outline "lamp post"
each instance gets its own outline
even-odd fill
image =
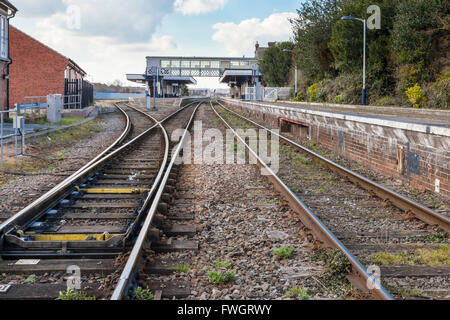
[[[363,32],[364,36],[363,47],[363,79],[362,100],[362,105],[366,105],[366,37],[367,27],[366,29],[367,21],[364,19],[357,18],[353,17],[346,16],[342,17],[342,20],[350,20],[359,21],[363,23],[363,28],[364,28]]]
[[[295,63],[295,91],[294,98],[296,98],[298,93],[298,73],[296,61],[294,61]],[[293,53],[293,50],[287,49],[283,49],[284,52],[288,52]]]

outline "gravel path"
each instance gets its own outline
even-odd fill
[[[189,264],[189,272],[157,277],[152,280],[165,281],[191,281],[191,295],[189,299],[211,300],[264,299],[287,299],[286,292],[295,287],[305,290],[311,299],[336,299],[341,297],[329,292],[321,283],[319,279],[325,268],[324,263],[312,261],[314,239],[304,227],[294,212],[290,210],[266,179],[260,176],[260,171],[255,165],[183,165],[180,171],[177,191],[179,199],[171,206],[169,214],[194,213],[199,232],[193,239],[199,241],[201,250],[197,253],[178,253],[156,255],[155,260],[184,261]],[[217,128],[219,123],[209,106],[204,105],[199,111],[196,120],[203,120],[203,131],[211,128]],[[211,284],[208,279],[208,274],[213,270],[223,273],[232,272],[237,279],[226,284]],[[296,248],[291,259],[280,259],[274,255],[274,251],[282,246]]]

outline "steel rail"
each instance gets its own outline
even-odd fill
[[[152,225],[155,216],[157,212],[159,203],[163,194],[172,169],[184,145],[186,138],[189,133],[188,131],[192,124],[197,111],[202,102],[200,101],[194,110],[176,150],[173,154],[171,161],[167,168],[163,179],[153,200],[152,204],[137,240],[133,248],[116,287],[110,300],[121,300],[125,298],[128,290],[130,289],[130,282],[132,279],[142,251],[146,242],[148,233]],[[161,123],[167,120],[165,118]]]
[[[419,203],[396,192],[361,175],[334,162],[302,146],[294,141],[259,124],[229,109],[219,102],[222,108],[244,120],[279,137],[281,139],[287,143],[301,150],[308,155],[323,163],[333,171],[337,171],[342,175],[346,177],[353,182],[359,185],[366,190],[374,193],[380,198],[384,200],[389,200],[393,205],[402,210],[413,213],[417,218],[431,225],[437,225],[448,233],[450,232],[450,218],[447,217]]]
[[[0,225],[0,237],[13,229],[17,226],[27,223],[28,225],[38,219],[50,207],[56,204],[59,199],[68,193],[73,188],[77,181],[87,177],[93,170],[105,163],[105,162],[121,152],[128,147],[145,136],[158,127],[158,121],[147,114],[135,108],[131,108],[137,110],[151,119],[156,123],[145,131],[130,141],[113,151],[112,150],[125,140],[131,129],[131,121],[125,111],[116,104],[115,105],[118,109],[127,116],[127,122],[126,129],[118,139],[109,147],[68,178],[59,184],[15,215]],[[166,118],[167,119],[194,103],[191,103]]]
[[[366,269],[327,227],[323,223],[290,189],[273,171],[237,133],[231,126],[217,111],[211,102],[211,107],[218,117],[233,133],[240,143],[247,150],[249,154],[256,162],[264,174],[275,186],[278,191],[289,201],[291,208],[300,214],[300,218],[304,225],[310,229],[325,245],[340,250],[347,258],[352,265],[352,275],[348,278],[356,287],[369,294],[373,299],[380,300],[393,300],[392,296],[368,273]]]
[[[166,130],[162,124],[172,118],[176,115],[192,105],[196,103],[194,102],[188,104],[184,107],[171,114],[162,120],[160,122],[142,110],[140,110],[128,104],[126,104],[128,107],[149,117],[154,120],[162,132],[165,142],[165,147],[164,158],[157,176],[154,181],[153,186],[147,196],[139,212],[139,216],[144,212],[149,205],[155,193],[163,175],[168,162],[169,152],[169,146],[170,144],[168,135]],[[129,231],[133,228],[138,228],[138,224],[130,226]],[[130,231],[128,235],[133,235]],[[137,221],[140,221],[139,217],[138,217]]]
[[[22,217],[25,213],[40,205],[48,199],[55,196],[59,193],[61,189],[65,188],[70,185],[84,173],[90,167],[101,159],[124,140],[129,133],[131,129],[131,122],[130,118],[126,112],[116,104],[113,105],[125,116],[126,122],[125,128],[120,136],[106,149],[76,172],[46,193],[24,209],[12,217],[1,224],[0,225],[0,236],[3,235],[8,227],[13,224],[17,224],[18,219]]]

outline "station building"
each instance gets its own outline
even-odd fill
[[[9,98],[10,74],[10,65],[12,61],[10,54],[9,20],[14,17],[18,9],[7,0],[0,0],[0,69],[2,72],[0,79],[0,110],[7,110],[9,103]]]
[[[84,80],[86,73],[76,62],[28,35],[15,27],[10,26],[10,54],[13,61],[10,67],[9,107],[13,109],[15,104],[24,103],[25,97],[31,97],[46,96],[49,94],[60,94],[64,96],[80,96],[80,98],[70,98],[71,102],[80,102],[75,100],[80,99],[83,108],[93,101],[93,86],[88,82]]]
[[[218,77],[222,83],[226,83],[229,85],[232,97],[241,98],[245,92],[245,88],[249,86],[260,87],[262,86],[263,75],[258,66],[258,59],[254,58],[200,57],[147,57],[146,70],[144,74],[127,74],[127,80],[135,82],[145,84],[147,88],[147,97],[154,96],[164,97],[179,96],[181,93],[180,89],[182,85],[196,84],[195,78],[200,77]],[[150,99],[146,99],[148,104]]]

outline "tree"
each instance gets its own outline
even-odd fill
[[[369,92],[378,95],[384,94],[388,90],[393,88],[393,65],[389,58],[391,54],[390,46],[392,25],[395,11],[391,9],[396,7],[398,0],[383,0],[374,2],[373,0],[350,0],[342,4],[342,16],[350,16],[367,19],[369,16],[367,9],[370,5],[375,4],[379,6],[382,14],[381,19],[382,25],[381,30],[367,30],[367,80]],[[340,73],[353,74],[362,74],[363,56],[363,27],[362,23],[355,21],[346,21],[338,20],[332,28],[332,35],[329,46],[334,57],[334,66]]]
[[[399,65],[415,64],[410,69],[407,76],[411,85],[417,81],[434,79],[442,67],[439,62],[446,59],[448,52],[448,41],[450,18],[450,8],[448,0],[410,0],[408,1],[402,1],[397,7],[392,33],[392,46],[396,54],[397,61]]]
[[[334,25],[341,17],[341,7],[345,0],[309,0],[302,4],[301,8],[297,10],[299,18],[291,20],[295,38],[295,54],[297,66],[307,78],[314,80],[320,80],[327,76],[336,74],[333,64],[334,58],[332,53],[328,46],[331,38],[332,29]]]
[[[291,74],[293,61],[292,58],[292,54],[289,52],[284,52],[283,49],[293,50],[295,45],[291,42],[282,42],[270,47],[265,51],[262,59],[260,63],[260,67],[264,72],[264,78],[266,82],[269,86],[279,87],[288,86]]]
[[[184,84],[181,88],[181,96],[185,97],[189,96],[189,91],[187,86],[185,85]]]

